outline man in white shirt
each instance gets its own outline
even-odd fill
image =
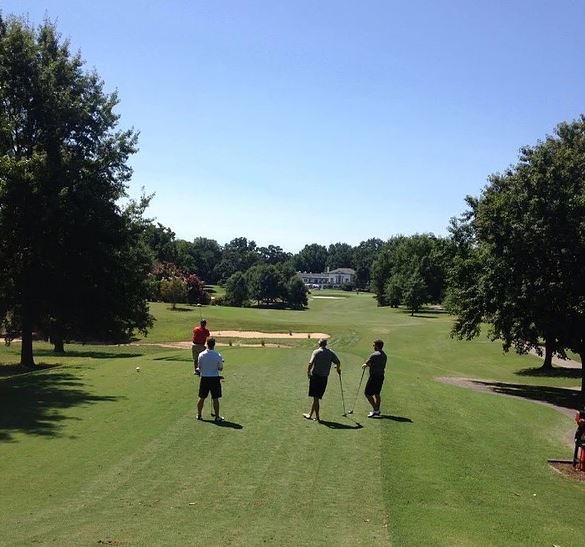
[[[199,397],[197,403],[197,420],[201,420],[204,403],[207,396],[211,391],[211,394],[216,422],[221,422],[225,420],[219,413],[219,400],[222,396],[220,371],[223,371],[223,359],[220,353],[214,350],[215,344],[215,339],[210,337],[206,341],[207,349],[200,353],[198,357],[198,369],[200,374]]]

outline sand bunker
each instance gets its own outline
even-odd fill
[[[294,339],[309,338],[317,340],[321,338],[330,338],[330,334],[315,332],[310,333],[304,332],[298,332],[274,333],[254,331],[221,330],[223,331],[215,331],[211,333],[211,336],[218,338],[238,338],[245,339],[249,338],[256,339]]]
[[[267,343],[263,344],[259,343],[245,343],[235,342],[231,344],[227,342],[218,342],[215,347],[226,347],[231,346],[235,347],[258,348],[262,347],[269,348],[288,348],[292,347],[285,344]],[[147,343],[137,342],[127,345],[138,346],[150,346],[166,348],[181,349],[191,349],[192,343],[191,341],[180,341],[176,342]]]

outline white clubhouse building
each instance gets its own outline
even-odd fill
[[[356,271],[350,268],[338,268],[333,270],[322,273],[318,273],[298,272],[298,274],[306,285],[312,288],[337,287],[348,284],[353,284],[355,279]]]

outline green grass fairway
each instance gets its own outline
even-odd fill
[[[205,405],[205,422],[195,422],[196,380],[192,373],[191,350],[144,345],[116,346],[68,346],[66,356],[53,356],[47,344],[35,343],[36,361],[48,367],[32,373],[14,375],[19,344],[0,348],[0,531],[0,545],[295,545],[368,546],[583,545],[585,484],[571,481],[548,466],[547,458],[571,458],[572,418],[535,400],[571,406],[578,377],[570,371],[548,379],[531,373],[540,363],[535,357],[503,354],[498,344],[485,341],[461,342],[449,339],[450,317],[432,310],[412,317],[403,311],[377,307],[371,295],[320,290],[312,295],[338,298],[312,298],[307,312],[184,306],[173,312],[164,304],[151,305],[158,320],[150,336],[137,344],[187,341],[202,312],[212,331],[234,329],[280,332],[327,332],[342,361],[346,405],[352,407],[364,360],[376,336],[386,340],[389,363],[380,421],[365,418],[369,408],[361,393],[353,416],[343,418],[338,377],[333,372],[322,406],[323,423],[308,422],[300,415],[309,409],[305,366],[316,339],[283,340],[284,348],[219,347],[226,361],[222,411],[227,423],[221,427],[209,421],[210,404]],[[435,381],[437,377],[480,378],[499,383],[498,390],[518,394],[521,398],[504,397]]]

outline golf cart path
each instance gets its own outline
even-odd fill
[[[484,379],[463,378],[459,377],[436,377],[435,380],[444,383],[487,393],[523,400],[550,407],[562,413],[571,418],[574,418],[575,410],[566,408],[543,401],[528,399],[519,395],[513,395],[497,392],[498,386],[501,382],[496,380]],[[507,387],[516,385],[520,386],[523,384],[516,384],[506,383]],[[578,392],[578,388],[566,388],[573,389]]]
[[[579,369],[581,368],[581,363],[577,361],[570,359],[562,359],[558,357],[552,357],[552,364],[561,367]],[[535,349],[531,348],[528,353],[533,356],[537,357],[542,360],[544,355],[538,355]]]

